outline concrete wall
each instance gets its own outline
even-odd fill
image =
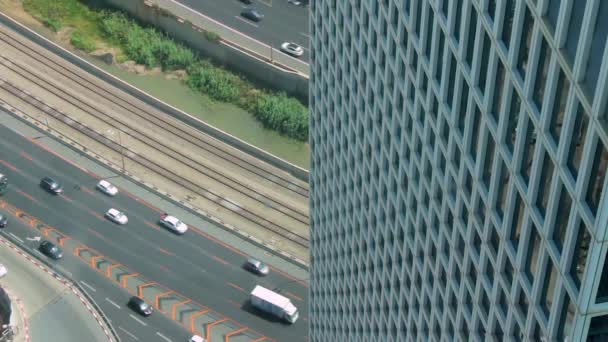
[[[243,141],[200,120],[182,111],[167,104],[119,79],[54,43],[45,38],[0,12],[0,22],[54,53],[88,72],[137,98],[142,101],[163,111],[171,115],[177,119],[202,131],[217,139],[287,172],[299,179],[308,182],[308,171]]]
[[[145,3],[145,0],[95,0],[96,5],[104,4],[125,11],[140,21],[166,31],[170,36],[199,51],[201,55],[210,59],[217,64],[225,66],[232,70],[244,75],[249,79],[268,88],[283,91],[299,99],[304,103],[308,103],[308,79],[295,71],[290,71],[287,66],[283,67],[270,64],[266,58],[251,51],[245,51],[220,40],[220,42],[210,42],[205,35],[205,30],[166,11]]]

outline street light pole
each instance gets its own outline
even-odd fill
[[[121,133],[119,129],[118,132],[120,148],[120,151],[122,163],[122,172],[125,173],[125,166],[124,151],[124,147],[122,143]]]

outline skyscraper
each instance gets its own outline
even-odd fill
[[[608,266],[605,262],[608,248],[608,196],[606,170],[608,166],[608,20],[608,0],[318,0],[311,3],[311,219],[310,341],[338,341],[437,341],[497,339],[579,341],[608,329]]]

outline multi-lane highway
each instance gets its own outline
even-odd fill
[[[175,0],[199,12],[262,42],[277,48],[284,42],[291,41],[305,48],[305,54],[299,59],[309,62],[309,11],[307,7],[293,5],[286,0],[254,0],[252,5],[247,5],[238,0]],[[256,23],[241,17],[240,13],[243,8],[256,8],[264,15],[264,19]]]
[[[75,279],[100,288],[100,292],[118,299],[120,308],[106,301],[102,301],[111,315],[118,311],[111,319],[116,322],[130,322],[129,334],[154,334],[159,331],[175,337],[175,320],[184,327],[183,334],[193,328],[203,333],[224,324],[227,333],[239,330],[234,336],[265,337],[278,341],[304,341],[307,337],[307,284],[273,269],[268,277],[260,278],[243,270],[242,265],[246,257],[242,252],[219,241],[193,227],[183,236],[177,236],[157,226],[158,217],[163,211],[124,191],[114,198],[107,197],[95,190],[97,176],[71,164],[35,143],[0,125],[0,170],[9,176],[11,189],[2,199],[35,222],[31,229],[49,235],[49,239],[59,236],[68,256],[57,262],[69,269]],[[256,313],[248,303],[248,293],[256,284],[279,289],[300,309],[300,320],[293,325],[287,325]],[[164,316],[159,312],[148,318],[139,318],[145,325],[130,318],[131,312],[123,306],[128,295],[121,287],[150,299],[157,298],[153,304],[165,311]],[[42,176],[51,176],[61,181],[66,189],[63,196],[53,196],[43,191],[38,184]],[[104,219],[102,214],[110,207],[118,208],[128,214],[129,222],[126,226],[118,226]],[[185,323],[182,305],[199,311]],[[115,271],[100,270],[102,260],[115,267]],[[165,300],[174,299],[168,310],[159,300],[161,293]],[[135,331],[135,323],[142,325]]]

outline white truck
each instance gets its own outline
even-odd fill
[[[291,303],[290,299],[283,296],[275,292],[258,285],[251,291],[251,304],[258,309],[282,319],[290,323],[295,323],[299,316],[297,308]]]

